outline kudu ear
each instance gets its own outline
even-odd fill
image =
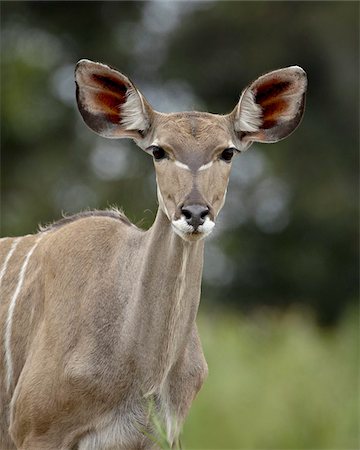
[[[101,135],[108,138],[121,138],[126,137],[139,139],[145,135],[150,126],[152,115],[152,109],[145,99],[130,80],[124,75],[112,68],[103,64],[83,59],[78,62],[75,71],[76,92],[78,108],[85,122],[92,130]]]
[[[306,74],[303,69],[297,66],[293,66],[268,73],[260,77],[248,86],[243,92],[238,104],[230,115],[236,135],[240,141],[242,147],[248,147],[253,141],[270,143],[278,141],[286,137],[296,129],[300,122],[304,111],[307,82]]]

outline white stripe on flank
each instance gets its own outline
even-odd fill
[[[5,357],[6,373],[6,379],[7,391],[9,391],[12,380],[13,374],[13,370],[11,352],[11,347],[12,321],[17,299],[20,293],[23,284],[27,266],[31,256],[32,255],[42,236],[39,236],[34,244],[29,251],[25,258],[22,266],[20,270],[19,275],[18,283],[15,290],[11,300],[9,306],[8,314],[5,326],[5,337],[4,341],[5,347]]]
[[[9,261],[16,248],[21,237],[18,237],[13,241],[9,251],[2,266],[0,273],[0,288],[1,286],[2,280],[6,272]]]

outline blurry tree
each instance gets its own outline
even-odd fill
[[[358,259],[357,214],[359,19],[359,4],[355,2],[184,2],[168,1],[126,2],[2,2],[1,7],[1,148],[1,235],[16,235],[35,231],[37,224],[57,219],[62,211],[71,212],[89,207],[103,207],[115,203],[123,206],[130,219],[148,228],[156,211],[155,183],[150,159],[129,142],[104,140],[91,133],[82,122],[75,105],[73,71],[77,60],[84,57],[113,65],[131,76],[156,109],[163,111],[197,109],[226,113],[234,107],[242,88],[262,72],[297,63],[308,72],[309,92],[304,122],[292,137],[273,146],[257,145],[235,160],[227,201],[216,232],[217,238],[208,242],[206,255],[204,297],[248,310],[263,304],[281,306],[297,303],[314,308],[322,322],[331,324],[357,295]]]

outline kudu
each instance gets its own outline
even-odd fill
[[[234,110],[228,115],[193,112],[165,114],[154,111],[144,97],[126,76],[105,65],[82,59],[76,66],[77,103],[83,119],[92,130],[107,138],[131,138],[147,153],[152,155],[155,167],[159,208],[153,226],[146,232],[131,224],[119,211],[92,211],[65,218],[32,235],[0,240],[1,321],[0,406],[0,449],[45,450],[75,450],[146,449],[157,448],[151,438],[154,432],[148,406],[149,400],[164,425],[170,443],[177,443],[180,427],[207,373],[207,365],[202,350],[195,321],[199,303],[203,261],[204,237],[211,232],[225,199],[232,158],[255,142],[274,142],[286,137],[297,127],[302,117],[307,83],[305,72],[297,66],[277,70],[261,76],[244,90]]]

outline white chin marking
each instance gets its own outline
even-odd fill
[[[212,232],[213,228],[214,228],[215,224],[209,217],[206,217],[204,224],[200,225],[197,229],[197,233],[194,233],[194,227],[188,224],[184,216],[181,216],[181,218],[177,220],[173,220],[171,223],[174,231],[177,234],[182,238],[186,240],[193,240],[194,238],[201,239],[205,237]]]

